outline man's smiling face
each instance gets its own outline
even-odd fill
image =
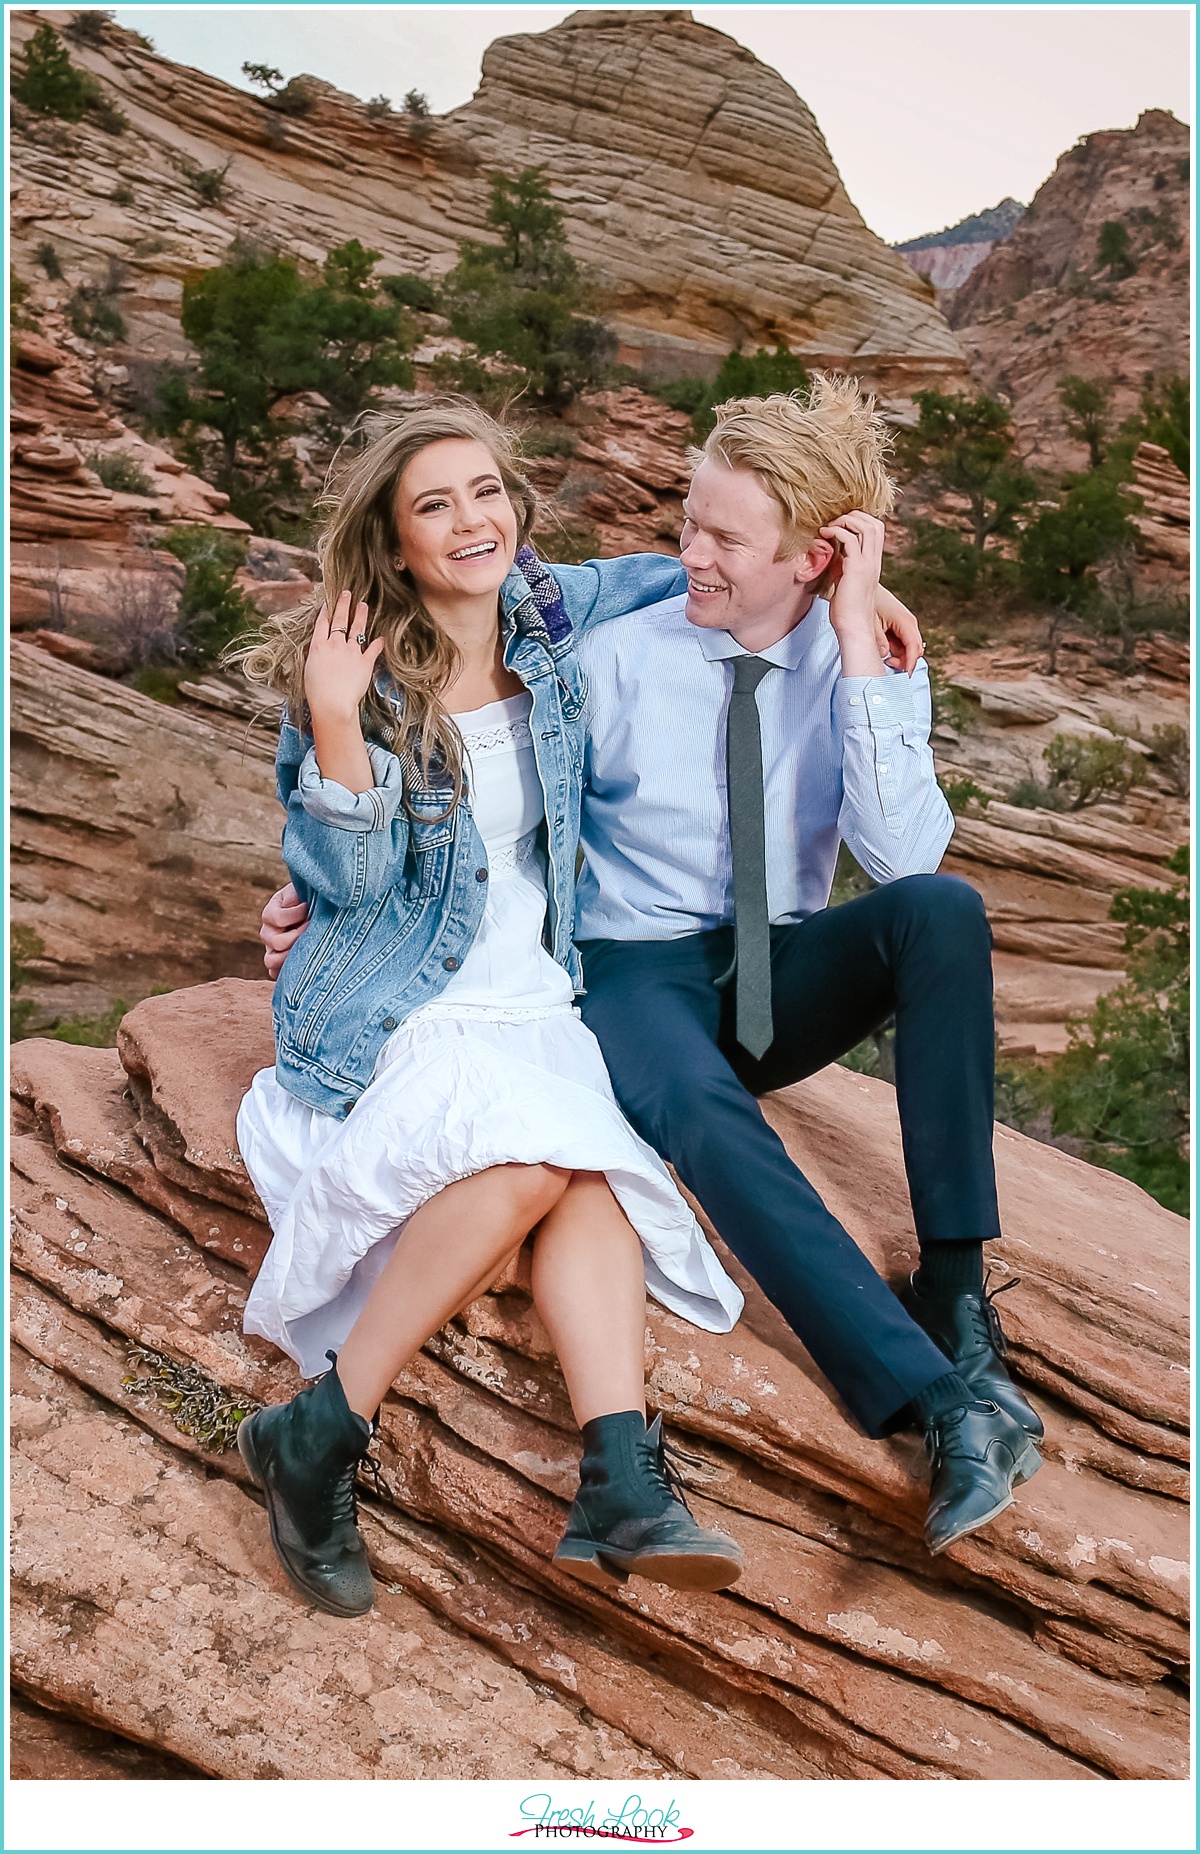
[[[783,509],[752,472],[731,469],[707,456],[698,465],[684,504],[685,522],[680,538],[681,560],[688,573],[687,619],[702,628],[726,629],[748,647],[759,632],[776,627],[785,617],[784,630],[789,629],[804,609],[806,583],[820,572],[832,551],[826,542],[815,543],[822,561],[816,565],[811,548],[783,561],[777,557],[783,540]]]

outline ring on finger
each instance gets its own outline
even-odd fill
[[[365,647],[367,640],[366,634],[361,633],[357,635],[355,640],[357,645],[361,647]]]

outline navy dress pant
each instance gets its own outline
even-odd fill
[[[916,875],[895,880],[858,899],[771,931],[774,1041],[761,1060],[750,1059],[734,1039],[732,985],[720,986],[734,954],[732,927],[661,941],[583,940],[583,1018],[601,1044],[618,1101],[636,1129],[677,1170],[730,1248],[781,1312],[857,1420],[871,1436],[886,1434],[906,1418],[906,1404],[949,1368],[799,1169],[761,1115],[755,1096],[797,1081],[830,1063],[894,1016],[897,1101],[915,1226],[921,1246],[947,1240],[989,1240],[999,1235],[992,1148],[994,1057],[990,934],[982,901],[969,885],[950,875]]]

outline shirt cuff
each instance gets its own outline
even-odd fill
[[[843,729],[861,728],[877,732],[885,728],[912,728],[915,719],[911,679],[902,672],[873,677],[841,677],[835,685],[833,709],[835,722]]]
[[[335,781],[323,778],[318,767],[314,748],[310,748],[301,764],[298,777],[298,788],[304,810],[318,821],[336,828],[361,831],[382,831],[394,820],[403,796],[403,781],[400,761],[395,755],[375,744],[368,744],[368,752],[376,785],[357,794]]]

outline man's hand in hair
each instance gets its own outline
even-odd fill
[[[925,650],[916,616],[893,594],[881,585],[876,588],[875,603],[876,639],[881,656],[890,669],[903,670],[911,676]]]
[[[852,511],[823,527],[819,533],[835,550],[836,581],[830,598],[829,619],[839,641],[843,675],[868,677],[882,675],[889,652],[887,633],[880,642],[877,612],[885,530],[881,521],[860,511]],[[904,651],[907,668],[907,645],[900,639]]]
[[[308,909],[291,882],[273,894],[262,911],[262,924],[259,936],[265,947],[264,962],[269,977],[273,980],[278,976],[289,950],[306,928],[309,917]]]

